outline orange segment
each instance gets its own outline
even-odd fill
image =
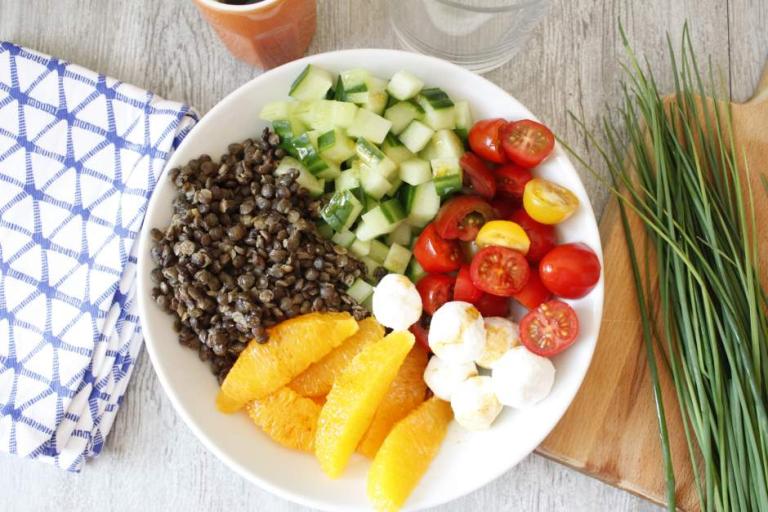
[[[368,428],[379,405],[386,394],[400,367],[414,343],[414,337],[409,331],[396,331],[363,349],[350,363],[334,384],[320,413],[315,444],[315,453],[324,472],[333,478],[340,476],[356,447]]]
[[[265,433],[281,445],[291,448],[311,452],[313,448],[317,422],[321,407],[311,399],[300,396],[291,389],[284,387],[262,399],[251,402],[246,407],[247,412],[256,425],[263,429]]]
[[[423,403],[395,426],[383,442],[372,463],[368,476],[367,487],[368,495],[377,511],[386,512],[399,510],[403,505],[426,471],[438,452],[447,430],[448,425],[452,418],[451,404],[434,397]]]
[[[366,346],[384,337],[384,328],[371,316],[359,322],[359,330],[321,360],[313,364],[291,382],[288,386],[301,395],[308,397],[317,397],[327,395],[330,391],[336,378],[340,375],[352,359]]]
[[[368,430],[357,448],[358,452],[372,459],[394,425],[424,401],[426,386],[423,376],[428,360],[428,355],[423,347],[416,345],[409,353],[402,365],[378,409]]]
[[[222,412],[234,412],[250,401],[261,399],[288,383],[311,364],[321,359],[359,329],[358,325],[349,313],[310,313],[282,322],[269,330],[269,341],[263,345],[251,340],[248,346],[240,355],[222,384],[221,393],[227,396],[217,398],[217,405]]]

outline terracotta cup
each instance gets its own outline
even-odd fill
[[[316,0],[263,0],[256,3],[241,5],[232,5],[213,0],[193,0],[204,17],[214,28],[223,42],[234,56],[248,63],[263,69],[268,69],[303,56],[311,41],[316,29]]]

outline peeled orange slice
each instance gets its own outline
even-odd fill
[[[275,441],[284,446],[303,451],[313,452],[317,421],[321,408],[313,399],[303,397],[287,387],[283,387],[260,400],[254,401],[246,405],[246,409],[253,422]]]

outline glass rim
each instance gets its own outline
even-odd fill
[[[492,13],[503,12],[522,7],[526,7],[533,4],[542,3],[546,2],[548,0],[529,0],[520,2],[513,5],[483,6],[476,6],[468,5],[458,0],[437,0],[437,2],[454,8],[483,13]]]

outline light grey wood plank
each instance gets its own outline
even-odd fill
[[[486,75],[516,96],[580,151],[587,150],[566,112],[571,109],[593,126],[603,112],[603,103],[617,101],[620,72],[616,58],[622,55],[615,21],[622,20],[637,51],[648,55],[654,67],[666,62],[664,31],[671,30],[675,41],[685,18],[691,20],[695,46],[714,54],[716,62],[728,70],[735,97],[748,97],[766,53],[768,8],[763,0],[730,0],[730,10],[719,0],[605,0],[555,0],[549,14],[511,63]],[[141,356],[123,405],[102,456],[88,465],[81,475],[71,475],[37,463],[0,456],[0,510],[116,510],[245,510],[294,511],[305,510],[273,496],[244,481],[207,452],[178,418],[163,393],[145,354]],[[0,0],[0,39],[7,39],[69,60],[192,105],[205,112],[228,93],[260,72],[231,58],[190,2],[71,0]],[[647,502],[534,455],[501,478],[469,496],[445,506],[442,510],[640,511],[658,509]],[[398,47],[386,19],[386,0],[320,0],[317,35],[311,53],[354,47]],[[596,179],[581,171],[597,212],[601,211],[606,195]]]

